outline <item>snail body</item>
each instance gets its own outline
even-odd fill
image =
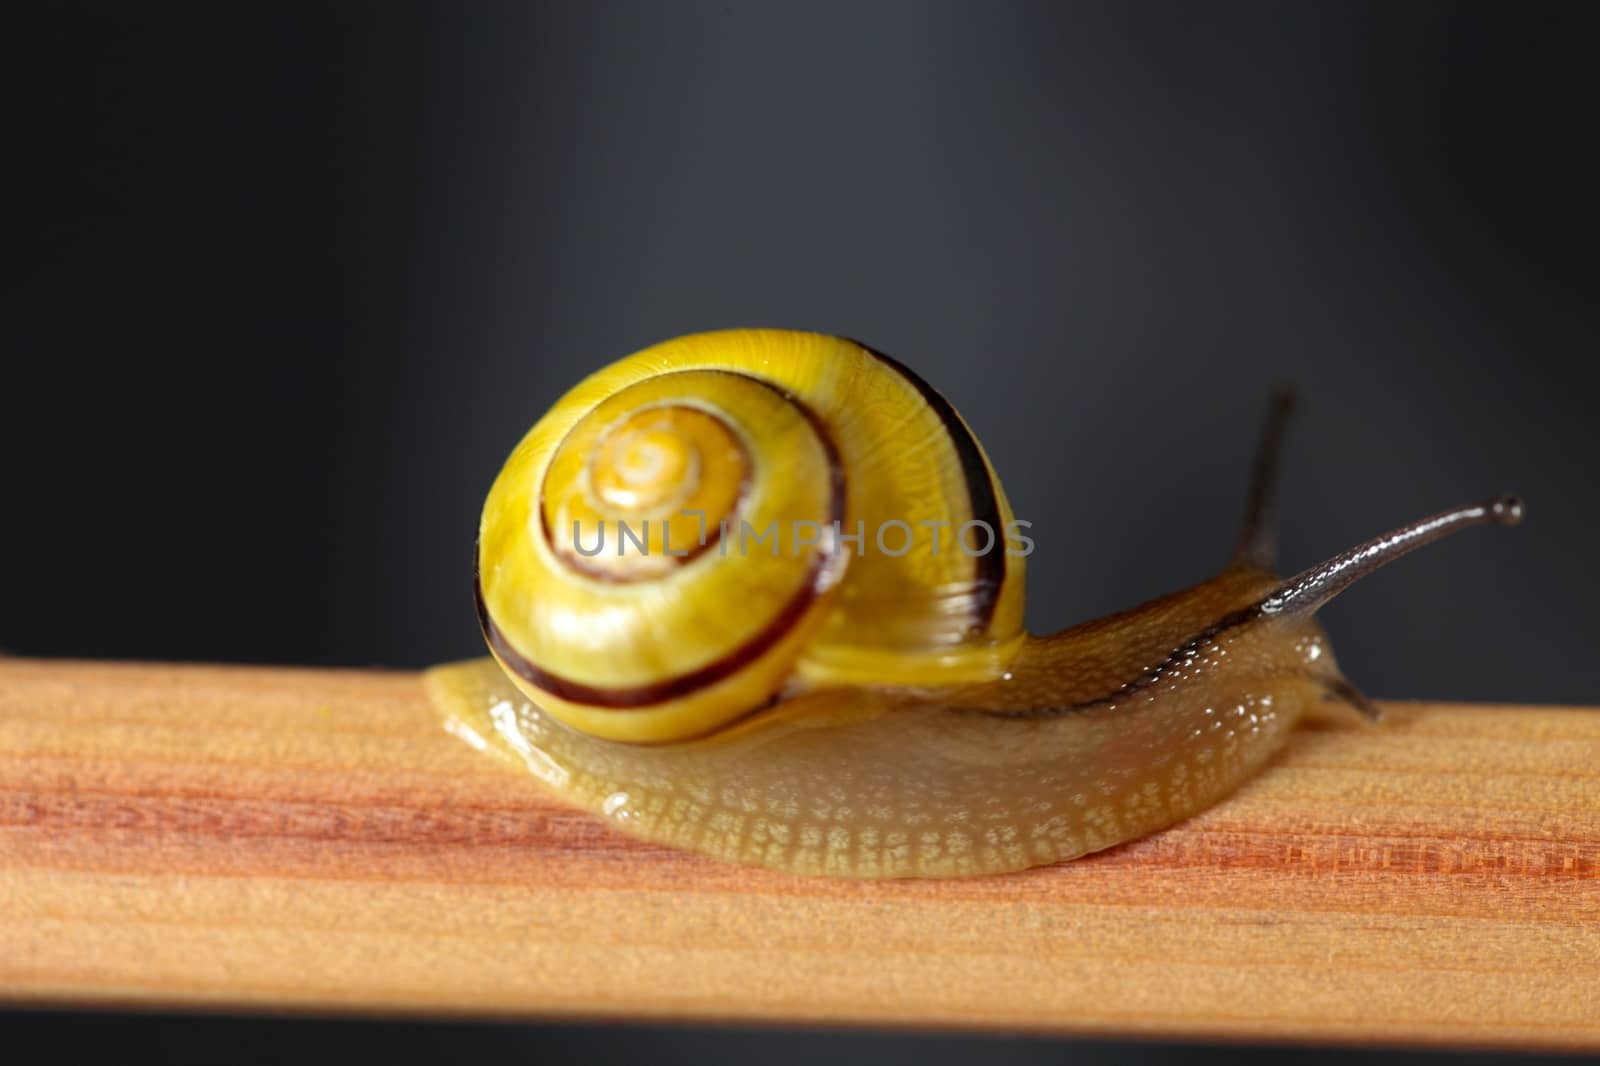
[[[1507,498],[1454,510],[1378,538],[1286,581],[1272,571],[1271,484],[1285,407],[1279,404],[1265,434],[1240,551],[1217,577],[1167,597],[1045,637],[1023,631],[1024,539],[989,460],[950,404],[899,363],[855,341],[815,334],[749,330],[696,335],[645,350],[595,374],[562,399],[517,447],[489,493],[480,527],[476,589],[481,623],[494,658],[433,668],[426,685],[454,733],[517,762],[568,802],[601,815],[629,834],[729,860],[798,873],[853,877],[945,877],[1000,873],[1072,858],[1159,830],[1216,802],[1262,765],[1308,708],[1332,699],[1375,713],[1340,674],[1314,610],[1361,575],[1458,527],[1519,519],[1521,505]],[[630,539],[596,550],[606,520],[659,531],[654,546]],[[777,551],[740,534],[778,526]],[[786,523],[803,531],[783,544]]]

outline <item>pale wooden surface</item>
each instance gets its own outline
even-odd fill
[[[971,881],[860,883],[799,879],[723,865],[633,842],[544,798],[535,783],[441,731],[413,674],[0,660],[0,998],[9,1001],[862,1024],[1152,1036],[1600,1049],[1600,710],[1396,705],[1385,727],[1303,729],[1288,753],[1231,800],[1172,830],[1092,858],[1020,875]]]

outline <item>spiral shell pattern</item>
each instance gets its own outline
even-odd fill
[[[531,698],[567,725],[608,739],[660,742],[704,735],[760,709],[785,687],[976,680],[995,676],[1022,639],[1022,558],[1007,555],[1000,539],[1011,511],[976,440],[943,398],[894,361],[851,340],[815,334],[748,330],[695,335],[647,349],[591,376],[555,405],[514,450],[487,497],[479,532],[477,592],[481,622],[495,657]],[[957,529],[976,520],[995,527],[993,550],[977,557],[957,548]],[[945,525],[942,553],[929,540],[937,522]],[[886,523],[894,528],[886,545],[877,535]]]

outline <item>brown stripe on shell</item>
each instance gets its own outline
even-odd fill
[[[845,338],[896,372],[915,388],[941,421],[956,451],[966,485],[973,520],[986,523],[993,532],[990,550],[974,558],[973,628],[976,633],[988,628],[1005,582],[1007,567],[1005,552],[994,548],[1003,543],[1006,532],[1002,524],[997,491],[990,471],[975,437],[946,398],[913,371],[892,357],[854,338]]]
[[[537,666],[517,650],[491,617],[484,598],[479,553],[474,553],[474,594],[479,621],[487,643],[505,668],[540,690],[567,701],[599,709],[618,710],[646,709],[690,694],[725,679],[775,646],[798,623],[824,588],[831,585],[840,542],[836,538],[822,541],[802,587],[756,635],[725,655],[695,670],[644,685],[623,687],[594,686],[571,680]],[[830,526],[844,523],[847,480],[838,448],[828,428],[815,411],[791,393],[758,376],[736,374],[777,393],[796,408],[808,422],[824,450],[830,477],[829,501]],[[690,372],[737,373],[713,368],[698,368]]]

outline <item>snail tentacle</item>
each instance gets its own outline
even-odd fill
[[[1353,709],[1371,721],[1380,721],[1384,715],[1380,707],[1346,679],[1341,676],[1321,679],[1328,699],[1345,705]]]
[[[1465,528],[1490,524],[1514,526],[1523,519],[1525,508],[1519,497],[1507,495],[1448,510],[1397,528],[1343,552],[1288,579],[1258,604],[1261,614],[1272,616],[1309,616],[1355,582],[1403,556]]]
[[[1278,532],[1277,514],[1278,474],[1284,439],[1296,400],[1294,390],[1281,386],[1272,395],[1253,462],[1244,520],[1241,527],[1237,546],[1230,565],[1272,571],[1276,563]]]

